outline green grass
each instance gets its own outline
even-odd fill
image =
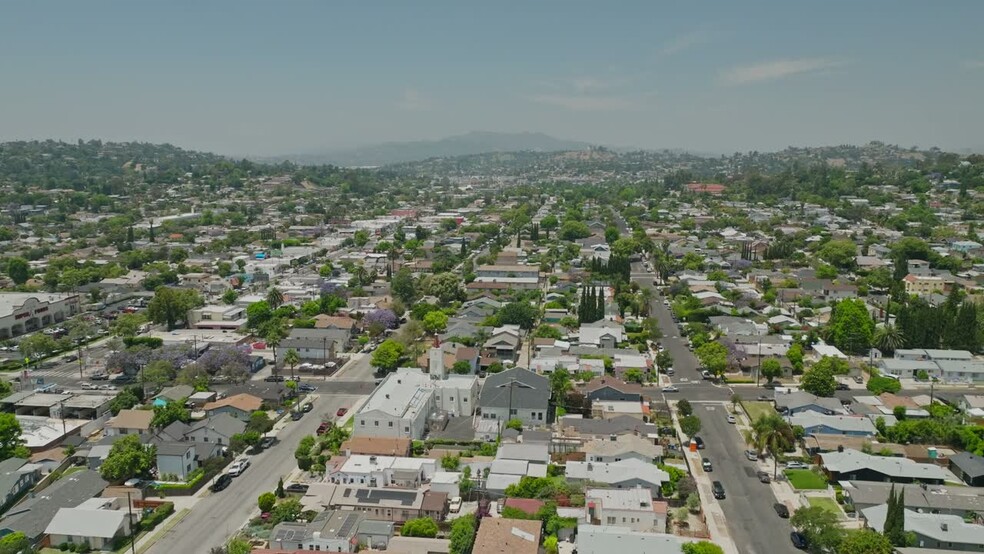
[[[839,519],[843,516],[842,512],[836,501],[834,499],[826,497],[818,497],[808,496],[808,500],[811,506],[818,506],[835,514]]]
[[[798,490],[822,490],[827,488],[827,483],[825,477],[807,469],[800,469],[798,470],[785,470],[784,473],[787,477],[794,488]]]
[[[754,422],[763,415],[773,415],[777,413],[771,402],[751,401],[742,401],[741,404],[743,408],[748,415],[750,421]]]

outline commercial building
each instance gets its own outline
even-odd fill
[[[0,340],[8,339],[45,328],[49,326],[63,322],[82,312],[80,297],[75,294],[41,293],[6,293],[0,293]]]

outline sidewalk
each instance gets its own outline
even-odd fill
[[[723,511],[718,501],[713,496],[711,489],[711,481],[707,474],[702,470],[700,451],[691,452],[689,448],[684,448],[684,455],[691,470],[691,474],[697,485],[700,498],[706,520],[706,524],[712,541],[721,546],[726,554],[741,554],[731,537]],[[679,437],[685,436],[682,431],[675,406],[676,401],[668,403],[671,411],[673,423]]]

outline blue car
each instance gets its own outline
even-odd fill
[[[794,546],[799,549],[804,550],[807,548],[808,544],[806,538],[803,534],[793,531],[790,535],[791,540]]]

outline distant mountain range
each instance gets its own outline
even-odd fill
[[[590,143],[558,139],[542,133],[514,133],[473,132],[432,141],[393,142],[341,150],[302,154],[260,158],[259,161],[282,161],[287,160],[304,165],[329,164],[344,166],[376,166],[422,160],[441,157],[452,157],[497,152],[535,151],[544,152],[583,150],[590,148]]]

